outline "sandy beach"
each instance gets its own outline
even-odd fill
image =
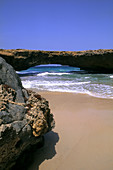
[[[30,170],[113,170],[113,100],[107,99],[103,99],[92,97],[88,95],[67,93],[53,92],[40,92],[40,94],[49,101],[51,111],[54,115],[55,120],[56,124],[54,129],[50,132],[45,135],[45,143],[44,147],[38,150],[31,154],[33,158],[33,162],[29,169]]]

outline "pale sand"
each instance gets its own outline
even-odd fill
[[[45,146],[35,152],[34,157],[34,161],[29,169],[30,170],[38,170],[36,169],[43,170],[113,170],[113,100],[107,99],[101,99],[93,97],[87,95],[66,93],[52,92],[41,92],[39,93],[49,101],[50,107],[55,119],[56,125],[52,132],[45,135]]]

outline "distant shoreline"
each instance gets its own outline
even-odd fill
[[[95,98],[99,99],[112,100],[113,100],[113,97],[103,97],[94,95],[90,93],[84,93],[74,92],[70,92],[56,91],[52,91],[42,90],[42,91],[35,88],[28,88],[26,89],[30,90],[40,93],[38,94],[42,93],[41,94],[45,93],[43,94],[48,93],[48,94],[51,93],[49,94],[54,93],[58,94],[56,93],[61,94],[66,94],[64,93],[68,94],[79,95],[84,95]]]

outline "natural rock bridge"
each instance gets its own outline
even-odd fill
[[[95,50],[81,51],[49,51],[31,50],[25,50],[21,49],[11,50],[6,50],[0,49],[0,56],[2,57],[17,70],[24,70],[28,68],[36,65],[45,64],[59,64],[72,66],[76,67],[80,67],[80,68],[88,71],[89,72],[91,71],[99,73],[113,73],[113,49],[104,50],[104,49]]]

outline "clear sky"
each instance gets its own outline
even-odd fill
[[[0,0],[0,48],[9,49],[13,49],[20,48],[25,49],[48,50],[53,50],[74,51],[78,50],[101,49],[113,49],[113,0]]]

